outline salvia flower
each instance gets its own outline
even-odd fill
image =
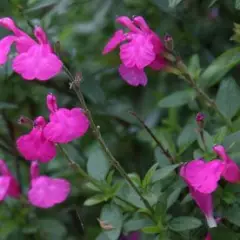
[[[226,180],[231,183],[236,183],[240,181],[240,170],[237,164],[230,158],[226,152],[225,148],[221,145],[215,145],[213,148],[213,150],[223,161],[225,168],[224,166],[224,170],[222,174],[222,175],[224,178]]]
[[[31,177],[31,183],[30,188],[28,192],[28,199],[31,204],[37,207],[42,208],[48,208],[52,207],[57,204],[64,202],[67,198],[69,194],[71,189],[70,184],[67,180],[59,178],[52,178],[47,176],[43,176],[39,175],[39,167],[38,163],[35,161],[33,162],[32,162],[30,171]]]
[[[46,123],[45,119],[41,116],[35,119],[33,128],[29,133],[18,138],[16,143],[17,147],[18,150],[25,159],[30,161],[34,160],[38,160],[43,163],[48,162],[53,159],[56,155],[56,147],[54,143],[46,139],[43,133],[43,131],[46,125]]]
[[[218,186],[218,182],[224,169],[224,164],[219,160],[214,160],[210,162],[205,162],[201,159],[197,159],[190,162],[182,166],[180,170],[180,174],[189,187],[190,193],[192,197],[195,201],[205,216],[209,227],[216,227],[216,222],[213,216],[212,192],[214,192]]]
[[[4,38],[0,41],[0,64],[4,64],[7,60],[7,57],[10,51],[11,46],[14,42],[16,44],[17,56],[13,60],[13,70],[17,73],[21,75],[25,80],[32,80],[37,79],[43,81],[48,80],[56,75],[61,71],[62,67],[62,63],[60,59],[54,53],[50,45],[45,33],[41,27],[35,27],[34,32],[37,41],[34,40],[29,36],[17,27],[14,22],[11,18],[0,18],[0,26],[1,26],[13,32],[13,35],[10,35]]]
[[[56,98],[53,94],[48,94],[46,100],[48,108],[50,112],[50,119],[49,123],[45,126],[44,130],[44,134],[45,138],[52,142],[59,143],[67,143],[80,137],[84,135],[88,129],[89,125],[89,121],[84,112],[81,108],[65,109],[67,108],[58,108]]]
[[[125,16],[121,16],[116,19],[116,22],[122,25],[127,28],[130,32],[125,33],[121,30],[116,31],[104,48],[103,54],[107,54],[113,50],[120,44],[120,58],[122,63],[119,68],[119,72],[123,79],[125,81],[129,84],[135,86],[143,85],[144,87],[147,83],[147,77],[143,69],[148,66],[155,70],[159,70],[165,67],[166,64],[164,59],[161,55],[164,49],[163,44],[160,39],[149,27],[142,16],[135,16],[132,20]]]
[[[0,160],[0,174],[1,172],[0,181],[0,201],[4,200],[7,196],[13,197],[14,198],[18,198],[20,195],[20,189],[19,185],[14,177],[9,170],[4,160]]]

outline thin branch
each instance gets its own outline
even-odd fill
[[[128,112],[137,119],[149,134],[154,140],[157,144],[157,145],[161,150],[164,155],[168,158],[170,162],[174,163],[175,162],[175,158],[171,155],[167,149],[165,149],[163,145],[154,134],[151,130],[144,122],[135,112],[131,111]]]

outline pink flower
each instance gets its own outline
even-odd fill
[[[13,63],[13,70],[22,76],[26,80],[31,80],[36,79],[44,81],[48,80],[53,77],[61,71],[62,67],[62,63],[60,60],[53,52],[45,34],[41,27],[35,27],[34,34],[38,42],[37,42],[17,27],[11,18],[0,18],[0,26],[2,26],[13,32],[13,35],[8,36],[4,38],[0,41],[0,64],[4,64],[7,60],[7,56],[13,43],[16,43],[16,47],[18,55],[14,58]]]
[[[181,167],[180,174],[189,187],[190,193],[192,197],[195,201],[205,216],[209,227],[216,227],[216,222],[213,216],[212,196],[211,193],[215,191],[218,185],[218,182],[224,169],[224,164],[219,160],[214,160],[207,163],[200,159],[194,160],[186,164]]]
[[[219,160],[214,160],[210,162],[205,162],[201,159],[197,159],[190,162],[189,162],[181,167],[180,174],[183,177],[187,184],[196,190],[203,193],[211,193],[215,191],[218,185],[218,182],[224,169],[224,164]]]
[[[89,121],[81,108],[65,109],[67,108],[58,108],[55,95],[48,94],[47,99],[47,105],[50,112],[51,112],[50,117],[50,122],[45,126],[44,131],[44,136],[50,141],[57,143],[67,143],[84,135],[88,129],[89,125]]]
[[[0,176],[0,201],[4,200],[6,197],[7,196],[13,197],[14,198],[18,198],[20,195],[20,188],[18,183],[17,182],[17,181],[10,172],[4,160],[0,160],[0,172],[2,176]]]
[[[213,211],[212,194],[210,193],[202,193],[189,186],[190,192],[191,195],[194,200],[200,209],[204,214],[208,225],[211,228],[216,227],[217,225],[215,220],[213,216]]]
[[[56,155],[56,148],[54,143],[47,140],[44,136],[43,131],[46,125],[46,123],[45,119],[41,116],[37,118],[36,118],[34,122],[34,126],[30,133],[29,133],[18,138],[17,143],[17,148],[18,150],[26,160],[38,160],[43,163],[48,162],[53,159]]]
[[[52,207],[57,204],[61,203],[66,200],[70,192],[70,183],[67,181],[63,179],[57,178],[51,178],[47,176],[40,176],[39,173],[39,167],[37,162],[32,162],[31,167],[31,186],[29,191],[28,192],[28,199],[31,204],[37,207],[42,208],[48,208]]]
[[[103,54],[107,54],[113,50],[119,45],[121,44],[120,49],[120,58],[122,62],[119,68],[119,72],[123,79],[129,84],[135,86],[141,85],[145,86],[147,83],[147,78],[143,69],[148,66],[155,70],[159,70],[163,68],[166,64],[164,58],[160,54],[164,51],[164,47],[161,41],[157,35],[151,30],[143,18],[144,17],[138,16],[131,20],[125,16],[121,16],[116,19],[116,23],[117,22],[129,29],[129,32],[124,34],[123,30],[119,30],[115,32],[115,33],[106,45],[103,51]]]
[[[216,154],[220,156],[224,163],[224,170],[222,174],[222,175],[227,181],[232,183],[236,183],[240,181],[240,170],[238,166],[227,154],[223,146],[221,145],[215,145],[213,148],[213,150]]]

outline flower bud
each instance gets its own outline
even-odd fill
[[[174,42],[172,36],[168,34],[165,34],[164,39],[164,44],[166,49],[170,51],[173,51],[174,47]]]
[[[205,116],[203,113],[199,112],[198,112],[195,119],[197,123],[200,128],[203,128]]]

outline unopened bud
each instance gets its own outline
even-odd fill
[[[205,117],[205,115],[203,113],[199,112],[198,114],[197,112],[196,118],[195,118],[197,123],[200,128],[203,128]]]
[[[60,41],[57,41],[54,45],[54,51],[56,54],[60,54],[61,50],[61,46]]]
[[[18,124],[29,126],[33,126],[33,122],[30,118],[23,116],[21,116],[18,120]]]
[[[172,36],[168,34],[165,34],[164,39],[164,44],[166,49],[170,51],[173,51],[174,47],[174,42]]]

